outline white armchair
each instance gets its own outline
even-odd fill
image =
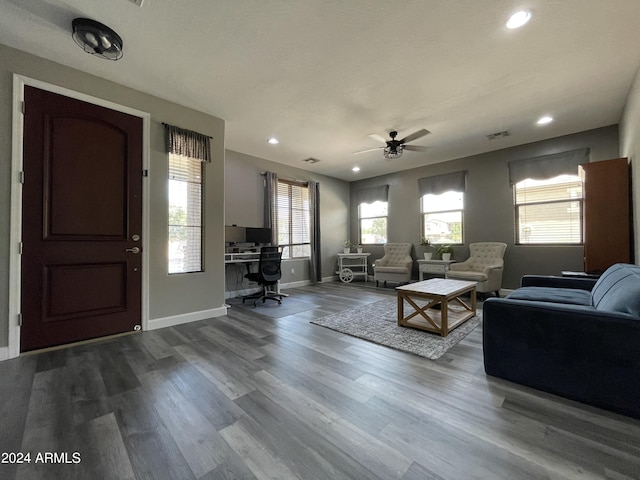
[[[413,261],[411,255],[412,243],[388,243],[384,245],[385,255],[374,262],[374,278],[376,282],[376,286],[378,286],[378,282],[383,281],[385,286],[387,281],[402,283],[406,283],[411,281]]]
[[[507,244],[498,242],[481,242],[469,244],[470,256],[466,261],[458,263],[451,264],[446,274],[446,278],[459,280],[476,281],[477,285],[476,291],[482,293],[495,292],[496,296],[499,297],[499,291],[501,287],[504,261],[503,259]]]

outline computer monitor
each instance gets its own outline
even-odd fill
[[[270,244],[272,240],[271,228],[260,228],[246,227],[246,242],[250,243],[259,244]]]
[[[245,243],[249,240],[246,239],[246,227],[240,227],[233,225],[235,226],[225,226],[225,243]]]

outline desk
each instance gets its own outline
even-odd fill
[[[251,264],[255,264],[259,262],[260,252],[243,252],[241,253],[225,253],[224,260],[225,265],[246,265],[247,274],[251,272],[250,268]],[[278,280],[276,287],[276,292],[284,297],[289,296],[280,292],[280,281]]]
[[[234,264],[243,263],[247,264],[254,263],[258,262],[260,256],[260,252],[244,252],[242,253],[225,253],[224,260],[225,264]]]

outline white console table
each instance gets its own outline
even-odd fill
[[[337,256],[338,268],[336,272],[342,282],[347,283],[351,282],[355,277],[360,276],[364,277],[364,281],[367,282],[368,272],[368,262],[367,260],[371,253],[339,253]]]
[[[421,259],[417,260],[419,265],[419,275],[420,281],[424,281],[424,275],[425,273],[429,274],[433,276],[445,276],[445,274],[449,269],[450,265],[456,261],[454,260],[428,260]]]
[[[226,264],[251,263],[255,263],[259,262],[260,252],[244,252],[240,253],[225,253],[224,258],[225,265]]]

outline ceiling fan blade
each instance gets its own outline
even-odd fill
[[[414,133],[407,136],[401,140],[400,139],[400,143],[407,143],[422,137],[430,133],[429,131],[425,129],[421,129],[421,130],[414,132]]]
[[[386,139],[380,135],[373,133],[375,134],[369,134],[368,136],[373,139],[380,142],[381,143],[386,144],[387,140],[388,139]]]
[[[378,150],[384,148],[383,146],[379,146],[381,147],[377,147],[360,151],[353,152],[353,154],[360,154],[369,152]]]
[[[403,145],[403,149],[405,150],[416,151],[425,151],[429,150],[430,147],[414,145]]]

